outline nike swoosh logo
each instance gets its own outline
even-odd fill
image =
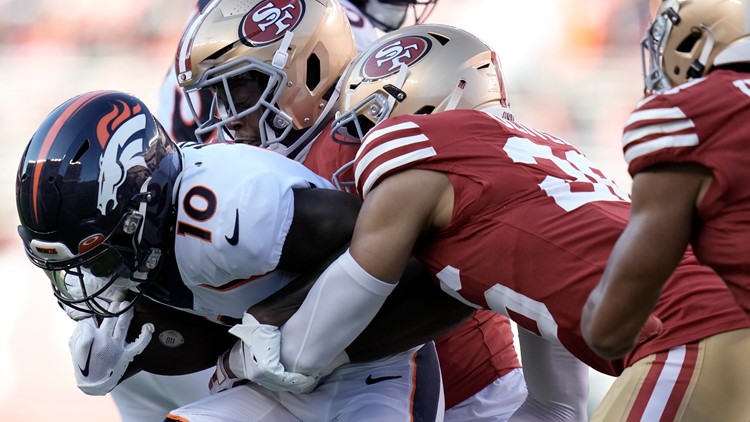
[[[93,348],[93,343],[92,343],[89,348],[88,354],[85,363],[84,367],[78,366],[79,369],[83,377],[87,377],[89,373],[89,370],[90,360]]]
[[[368,375],[368,376],[365,381],[366,385],[371,385],[377,383],[388,380],[401,378],[401,376],[386,376],[373,378],[372,375]]]
[[[230,245],[235,246],[238,244],[239,236],[239,211],[240,210],[236,209],[236,214],[233,233],[231,238],[226,236],[225,237],[225,238]]]

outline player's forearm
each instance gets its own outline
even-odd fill
[[[395,285],[378,280],[366,273],[347,252],[335,261],[316,282],[300,308],[282,327],[281,361],[289,371],[312,375],[327,367],[362,331],[370,322],[383,304]]]
[[[348,246],[348,242],[328,255],[328,257],[317,263],[314,267],[309,269],[305,274],[302,274],[282,288],[265,299],[250,307],[247,312],[251,314],[261,323],[280,327],[287,322],[292,315],[298,310],[316,281],[327,268],[347,250]]]
[[[612,253],[606,270],[600,282],[589,296],[582,312],[581,330],[586,343],[600,356],[610,359],[620,358],[633,348],[641,335],[649,333],[640,333],[651,313],[661,292],[661,287],[668,276],[656,271],[649,260],[632,251],[637,246],[632,242],[636,239],[626,237],[619,241]]]
[[[412,259],[395,290],[389,296],[381,309],[373,320],[356,340],[345,349],[350,361],[354,363],[370,361],[405,351],[450,332],[477,311],[447,294],[430,278],[429,274],[416,259]],[[396,331],[393,327],[400,327]]]
[[[582,313],[581,330],[585,341],[593,351],[604,358],[613,359],[621,357],[635,345],[640,327],[648,315],[642,318],[635,311],[629,312],[621,307],[621,303],[611,303],[619,300],[609,300],[607,296],[613,296],[613,291],[604,292],[601,284],[589,297]],[[618,298],[624,300],[623,296]]]
[[[267,298],[249,308],[247,312],[251,314],[261,323],[280,327],[287,322],[292,315],[297,311],[312,287],[319,273],[302,275],[291,282]]]

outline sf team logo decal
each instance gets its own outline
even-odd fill
[[[366,60],[363,69],[363,78],[373,80],[381,79],[396,74],[403,63],[404,65],[410,66],[418,62],[420,59],[428,54],[432,45],[429,39],[419,36],[406,36],[395,40],[385,45],[370,55]]]
[[[282,38],[286,32],[294,29],[299,23],[304,15],[305,5],[303,0],[268,0],[258,4],[242,19],[239,30],[239,37],[242,42],[250,46],[260,46],[272,43]]]

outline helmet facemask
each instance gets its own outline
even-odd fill
[[[382,89],[372,93],[348,110],[343,112],[337,111],[332,125],[331,136],[334,142],[346,145],[360,146],[366,134],[376,125],[391,116],[396,103],[405,100],[406,94],[401,90],[408,74],[408,67],[402,63],[397,74],[395,84],[385,84]],[[332,182],[337,189],[349,192],[355,192],[355,180],[345,180],[345,176],[354,163],[353,159],[333,173]],[[343,77],[336,88],[337,94],[342,89]]]
[[[648,93],[661,91],[670,88],[672,85],[663,68],[664,62],[664,51],[671,32],[674,25],[679,23],[680,18],[678,14],[680,6],[678,1],[675,0],[664,4],[664,11],[656,16],[654,20],[647,30],[644,38],[641,43],[642,64],[645,90]]]
[[[331,137],[333,141],[341,144],[359,146],[366,133],[377,124],[389,116],[391,110],[387,95],[380,92],[374,92],[367,97],[348,111],[343,113],[337,113],[332,125]]]
[[[139,250],[140,237],[143,227],[143,215],[134,210],[125,214],[113,233],[84,253],[75,256],[61,243],[31,240],[26,252],[29,259],[37,266],[43,269],[50,280],[56,299],[65,305],[81,312],[93,314],[103,317],[113,317],[128,311],[132,305],[148,288],[155,277],[148,277],[150,271],[156,269],[160,262],[161,252],[158,248]],[[113,301],[119,301],[126,298],[131,301],[131,305],[115,312],[108,310],[108,304]],[[67,259],[45,259],[39,256],[43,250],[54,250],[60,255],[71,257]],[[135,297],[129,297],[128,290],[136,291]]]
[[[234,132],[227,126],[256,112],[261,112],[259,123],[259,146],[269,148],[280,143],[288,135],[292,128],[292,119],[279,108],[278,101],[286,84],[287,76],[282,70],[250,58],[241,58],[236,61],[220,65],[205,72],[202,81],[197,84],[201,89],[209,89],[213,95],[213,101],[211,107],[213,111],[211,120],[201,121],[195,135],[203,135],[217,130],[220,141],[235,140]],[[244,81],[257,81],[261,91],[257,100],[251,104],[237,102],[231,90],[239,81]],[[188,101],[195,118],[199,120],[193,103]]]

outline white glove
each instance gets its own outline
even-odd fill
[[[319,377],[290,372],[286,372],[280,361],[281,335],[278,327],[259,323],[251,314],[245,313],[242,323],[230,328],[229,332],[241,339],[231,350],[229,356],[229,369],[237,378],[248,379],[272,391],[287,391],[295,393],[308,393],[314,389]]]
[[[111,391],[118,384],[131,361],[146,348],[151,339],[155,328],[153,324],[149,323],[143,325],[139,336],[131,343],[126,342],[126,336],[130,322],[133,316],[133,308],[117,317],[105,318],[98,326],[94,316],[78,321],[69,341],[69,346],[73,362],[76,381],[79,389],[89,395],[104,395]],[[122,310],[129,306],[129,301],[111,303],[108,310],[113,312]]]
[[[107,309],[112,302],[123,300],[125,296],[126,289],[113,286],[104,291],[101,295],[94,299],[103,309]],[[109,278],[104,278],[96,277],[85,270],[82,270],[83,280],[88,295],[97,291],[110,281]],[[79,277],[69,273],[65,275],[65,284],[68,291],[72,296],[80,298],[84,296]],[[77,310],[59,302],[61,306],[72,320],[77,321],[93,316],[91,312],[85,312]],[[78,307],[87,308],[86,304],[81,303]]]

